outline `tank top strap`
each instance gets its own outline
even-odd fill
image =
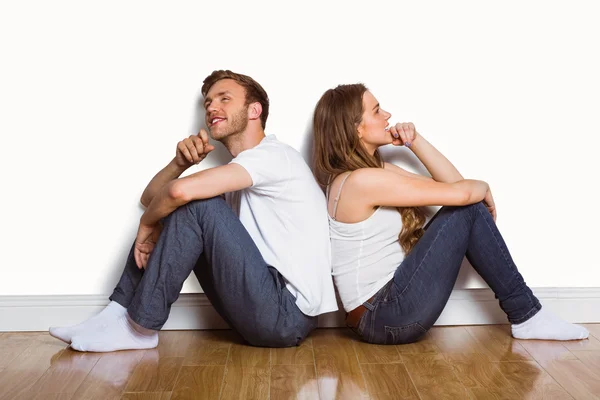
[[[338,193],[335,199],[334,200],[333,214],[332,219],[335,220],[337,211],[338,202],[340,198],[342,190],[343,187],[345,182],[352,172],[351,170],[347,175],[343,178],[339,188]],[[329,192],[329,188],[328,186],[328,190]]]

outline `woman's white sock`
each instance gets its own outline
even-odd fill
[[[519,324],[513,324],[511,327],[513,337],[519,339],[532,339],[555,340],[575,340],[588,338],[590,332],[585,328],[565,321],[545,308],[543,308],[528,320]]]

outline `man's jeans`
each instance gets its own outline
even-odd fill
[[[267,265],[252,239],[238,218],[221,197],[187,203],[163,219],[163,229],[149,260],[145,271],[138,269],[131,250],[123,274],[110,299],[126,307],[131,318],[143,327],[156,330],[161,329],[168,317],[171,306],[179,295],[184,282],[193,270],[207,297],[220,315],[251,344],[257,346],[282,347],[298,345],[317,325],[317,318],[304,315],[295,304],[295,299],[285,286],[285,281],[275,268]]]
[[[363,304],[367,309],[354,331],[367,342],[383,344],[402,344],[417,341],[432,327],[446,305],[457,278],[464,255],[491,288],[511,323],[516,324],[523,322],[535,315],[542,308],[539,302],[525,283],[514,263],[496,225],[486,207],[481,203],[461,207],[443,207],[430,222],[423,236],[396,271],[393,279],[380,290],[371,301]]]

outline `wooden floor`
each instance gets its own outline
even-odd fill
[[[159,400],[194,399],[426,399],[600,399],[600,324],[586,325],[593,335],[588,340],[568,342],[530,341],[515,340],[509,337],[509,325],[461,327],[434,327],[420,343],[400,346],[381,346],[362,343],[347,329],[318,329],[298,348],[278,349],[246,347],[232,331],[168,331],[160,333],[160,343],[158,349],[109,353],[78,353],[45,333],[0,333],[0,399],[154,399]]]

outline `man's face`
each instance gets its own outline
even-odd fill
[[[217,140],[221,140],[231,135],[240,133],[244,131],[248,124],[248,107],[245,103],[246,99],[245,89],[232,79],[223,79],[216,82],[210,89],[206,95],[204,105],[206,112],[206,125],[213,139]]]

